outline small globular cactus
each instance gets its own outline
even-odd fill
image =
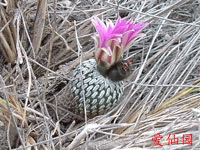
[[[133,45],[135,40],[145,34],[139,32],[149,24],[147,23],[140,23],[134,24],[132,20],[126,21],[126,19],[122,19],[119,17],[114,25],[110,20],[107,20],[105,25],[98,17],[93,17],[92,22],[99,34],[95,34],[93,37],[95,41],[95,59],[90,59],[85,61],[74,70],[74,77],[72,81],[72,90],[76,100],[78,108],[79,114],[84,114],[84,107],[86,108],[86,112],[89,118],[97,115],[102,114],[107,110],[113,106],[116,105],[123,93],[124,92],[123,79],[129,76],[131,71],[130,66],[131,62],[126,60],[122,60],[122,56],[125,51],[129,49]]]

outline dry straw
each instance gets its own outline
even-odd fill
[[[0,93],[1,97],[0,102],[0,134],[1,138],[0,143],[3,149],[32,149],[36,150],[47,149],[110,149],[114,150],[163,149],[200,149],[199,133],[200,101],[200,71],[199,67],[200,57],[199,41],[200,32],[199,17],[200,3],[196,0],[172,0],[168,1],[162,0],[111,0],[107,1],[93,0],[84,1],[80,0],[75,1],[65,0],[40,0],[36,1],[4,0],[0,5],[0,51],[5,61],[1,60]],[[92,119],[86,120],[60,104],[59,94],[65,99],[70,98],[70,93],[62,92],[69,88],[73,70],[80,62],[80,56],[83,61],[93,57],[94,45],[92,38],[94,31],[91,21],[92,16],[97,16],[104,20],[108,18],[115,20],[119,15],[128,19],[133,18],[135,22],[150,22],[149,26],[142,31],[147,34],[126,53],[125,58],[134,58],[135,64],[132,74],[126,81],[126,92],[118,105],[107,113]],[[183,144],[183,135],[192,134],[192,144]],[[158,133],[163,137],[160,141],[161,146],[155,145],[152,139]],[[171,144],[167,139],[170,134],[179,139],[179,143]]]

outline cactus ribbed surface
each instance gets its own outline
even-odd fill
[[[78,107],[78,110],[80,114],[84,114],[84,97],[85,99],[85,104],[88,116],[95,116],[101,114],[102,114],[108,109],[117,104],[118,101],[123,93],[124,90],[123,81],[117,81],[115,82],[100,74],[97,68],[96,60],[94,59],[90,59],[86,61],[85,61],[74,70],[74,78],[72,81],[72,90],[74,94]],[[81,73],[82,70],[82,75]]]

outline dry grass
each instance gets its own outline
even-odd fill
[[[5,61],[1,58],[0,93],[1,97],[0,102],[0,125],[1,149],[52,149],[111,149],[115,150],[124,149],[192,149],[200,149],[199,135],[200,101],[200,65],[200,52],[199,48],[200,42],[199,38],[200,34],[199,16],[200,4],[198,0],[136,0],[104,1],[92,0],[84,1],[52,0],[24,1],[4,0],[5,3],[0,3],[1,18],[0,27],[0,49]],[[134,18],[135,22],[147,22],[151,24],[143,31],[147,35],[142,39],[136,42],[134,47],[125,54],[124,58],[133,57],[135,61],[133,73],[126,81],[126,88],[124,96],[118,106],[114,108],[108,113],[86,121],[72,112],[59,105],[58,94],[65,97],[69,96],[62,91],[69,86],[73,70],[79,63],[81,55],[84,60],[93,56],[94,44],[91,35],[95,32],[90,20],[95,14],[103,19],[109,18],[114,21],[119,15],[123,17]],[[193,145],[182,144],[184,134],[193,134]],[[164,137],[161,141],[162,147],[153,145],[154,141],[152,139],[157,132]],[[168,134],[175,135],[179,140],[179,144],[168,145]],[[80,120],[75,123],[73,120]]]

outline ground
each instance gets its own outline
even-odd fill
[[[99,0],[75,1],[62,0],[45,2],[41,0],[35,1],[14,1],[10,0],[6,7],[0,3],[1,15],[0,30],[0,74],[0,138],[0,149],[9,149],[9,146],[18,149],[31,145],[33,149],[124,149],[129,148],[136,149],[140,148],[147,149],[199,149],[199,104],[200,100],[199,95],[200,74],[199,59],[199,42],[199,18],[200,2],[196,0],[144,0],[97,1]],[[96,32],[90,20],[96,15],[104,21],[108,18],[114,22],[119,16],[139,22],[149,22],[148,26],[142,31],[145,35],[142,39],[135,41],[135,45],[124,55],[124,59],[133,58],[134,64],[130,78],[125,79],[125,93],[118,105],[103,115],[87,120],[76,113],[73,108],[75,104],[70,102],[71,96],[69,88],[74,69],[80,62],[81,57],[85,60],[93,57],[94,43],[92,36]],[[179,138],[179,143],[169,143],[168,136]],[[185,136],[192,136],[192,145],[189,140],[184,145]],[[155,142],[152,138],[161,140]]]

